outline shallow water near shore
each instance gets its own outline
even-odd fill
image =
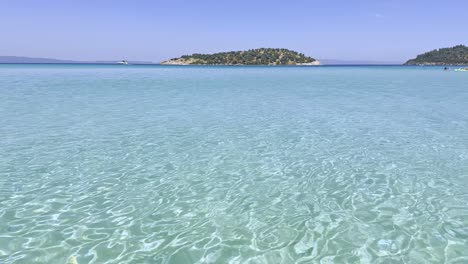
[[[468,263],[468,73],[443,71],[441,67],[362,66],[358,67],[210,67],[86,65],[0,65],[0,263],[65,263],[71,255],[81,263]]]

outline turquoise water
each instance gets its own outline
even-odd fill
[[[0,65],[0,263],[65,263],[71,255],[81,263],[468,263],[468,73],[444,72],[438,67],[205,67],[58,65]]]

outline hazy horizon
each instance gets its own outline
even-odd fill
[[[208,53],[266,47],[292,49],[318,59],[353,61],[368,61],[401,63],[429,50],[468,43],[468,35],[462,34],[468,5],[466,1],[432,1],[400,1],[387,2],[363,1],[351,3],[344,1],[332,1],[316,3],[301,1],[286,3],[279,1],[237,1],[233,3],[222,3],[211,0],[196,3],[180,1],[140,1],[136,4],[122,1],[44,1],[40,3],[33,1],[0,1],[0,8],[4,11],[0,19],[3,37],[0,55],[48,58],[83,61],[104,61],[120,59],[158,62],[183,55],[195,53]]]
[[[112,60],[88,60],[87,61],[81,60],[70,60],[66,58],[51,58],[39,57],[17,56],[5,56],[0,54],[0,63],[63,63],[111,63],[120,61],[125,58],[116,59]],[[402,62],[388,61],[357,60],[344,60],[325,58],[314,58],[321,62],[321,64],[326,64],[330,65],[337,64],[374,64],[387,64],[391,65],[396,64],[402,64]],[[147,61],[139,60],[127,60],[130,62],[136,63],[153,64],[157,64],[162,61],[153,61],[145,60]]]

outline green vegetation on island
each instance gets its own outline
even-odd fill
[[[446,48],[438,49],[419,55],[414,59],[412,59],[406,62],[405,65],[468,65],[468,47],[463,45],[459,45],[450,48]]]
[[[268,48],[260,48],[258,49],[253,49],[245,51],[239,51],[223,52],[211,54],[199,54],[185,55],[181,57],[162,62],[161,64],[189,65],[317,65],[320,63],[315,59],[304,55],[304,54],[286,49]]]

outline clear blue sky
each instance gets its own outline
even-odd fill
[[[468,43],[468,0],[358,0],[352,1],[326,0],[264,0],[234,0],[230,1],[216,0],[126,0],[0,0],[0,55],[43,57],[80,60],[114,60],[118,59],[159,61],[185,54],[235,50],[263,47],[283,47],[299,51],[316,58],[325,59],[393,61],[400,62],[432,49]]]

